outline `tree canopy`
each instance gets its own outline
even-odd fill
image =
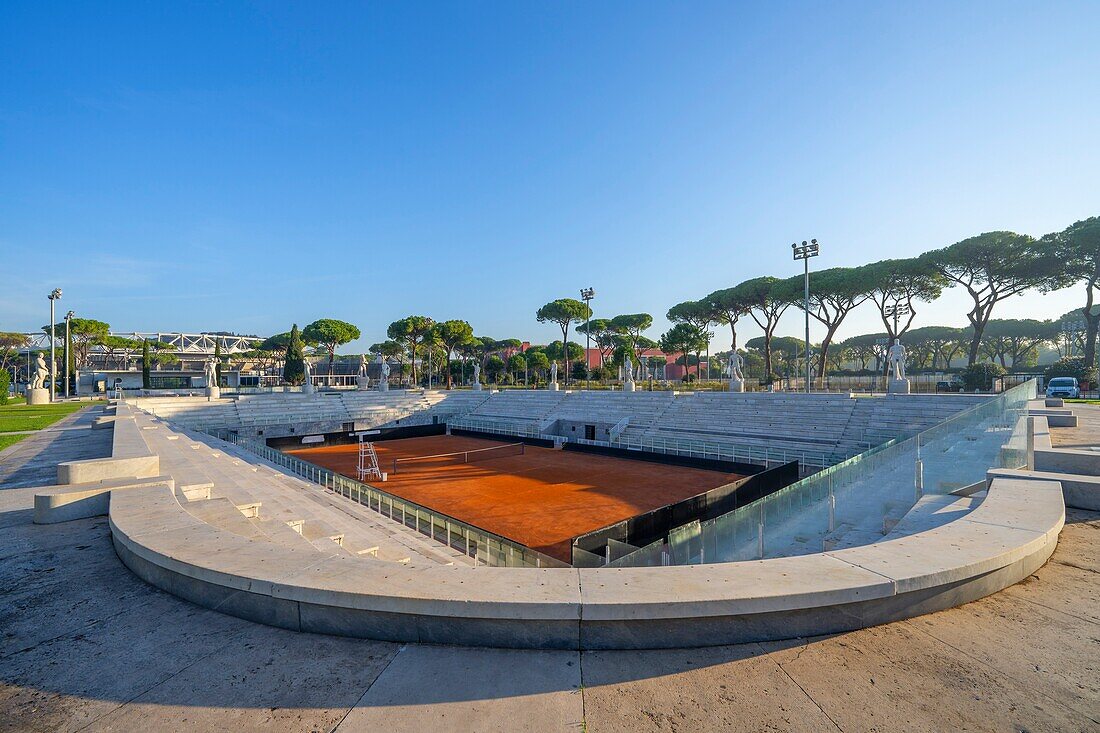
[[[1100,217],[1093,217],[1077,222],[1061,232],[1043,239],[1052,240],[1055,256],[1065,269],[1066,279],[1071,283],[1084,284],[1085,301],[1079,313],[1086,323],[1086,335],[1084,353],[1085,365],[1097,364],[1097,340],[1100,329],[1100,308],[1095,307],[1100,295]]]
[[[871,288],[861,268],[832,268],[812,273],[809,303],[809,314],[826,327],[826,333],[821,343],[818,364],[818,377],[823,377],[826,371],[829,349],[837,330],[851,311],[869,298]],[[798,307],[803,307],[804,303],[796,300]]]
[[[549,322],[558,325],[562,331],[562,342],[568,342],[568,332],[571,324],[578,323],[590,318],[592,311],[586,303],[573,299],[567,298],[552,301],[539,308],[536,314],[537,321],[541,323]],[[570,378],[570,361],[569,354],[566,354],[565,382],[567,386]]]
[[[764,350],[765,378],[770,379],[772,375],[772,357],[771,340],[779,320],[788,307],[794,303],[800,295],[800,289],[795,287],[792,280],[781,280],[775,277],[765,276],[744,281],[734,288],[737,297],[743,300],[750,316],[764,332],[765,346]]]
[[[351,323],[334,319],[319,319],[307,325],[302,332],[302,337],[304,341],[318,345],[328,352],[330,373],[335,356],[336,349],[341,345],[359,338],[361,334],[359,328]]]
[[[1067,283],[1067,275],[1050,242],[1039,242],[1030,236],[1007,231],[997,231],[982,234],[962,240],[948,247],[926,253],[919,258],[920,263],[965,289],[972,299],[973,307],[967,314],[973,333],[968,353],[968,364],[973,365],[977,361],[983,333],[996,304],[1002,300],[1030,289],[1051,290]]]
[[[404,343],[408,349],[412,380],[415,385],[417,381],[416,363],[418,348],[432,330],[435,322],[430,317],[413,315],[391,323],[387,330],[387,334],[390,339]]]
[[[917,313],[916,302],[931,302],[939,298],[947,284],[947,280],[934,269],[916,259],[894,259],[881,261],[857,268],[868,287],[868,294],[877,307],[888,337],[892,340],[898,338],[910,328]],[[909,311],[906,315],[896,318],[888,314],[888,309],[899,309]]]
[[[447,385],[448,389],[452,388],[453,382],[451,367],[452,356],[459,347],[472,342],[474,337],[472,326],[465,320],[449,320],[435,324],[434,329],[438,340],[445,350]]]

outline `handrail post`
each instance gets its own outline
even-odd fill
[[[1034,454],[1035,434],[1035,417],[1029,415],[1026,419],[1026,463],[1025,468],[1031,471],[1035,470],[1035,458]]]

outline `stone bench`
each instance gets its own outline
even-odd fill
[[[85,484],[99,481],[129,477],[148,478],[160,475],[159,457],[149,449],[130,411],[130,406],[118,405],[115,418],[111,425],[113,430],[111,456],[107,458],[90,459],[62,462],[57,465],[57,484]]]
[[[47,524],[64,522],[108,514],[110,497],[113,491],[146,487],[156,485],[165,485],[170,489],[175,485],[171,476],[157,476],[148,479],[124,478],[58,486],[41,487],[34,490],[34,506],[33,523],[38,524]]]

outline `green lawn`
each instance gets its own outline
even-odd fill
[[[1068,399],[1064,401],[1068,403],[1083,404],[1100,404],[1100,399]]]
[[[25,434],[0,434],[0,451],[28,436]]]
[[[19,431],[40,430],[85,407],[94,404],[102,404],[95,402],[76,402],[29,406],[14,402],[0,406],[0,451],[27,436],[23,434],[5,434]]]

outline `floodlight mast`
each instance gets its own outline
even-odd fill
[[[590,381],[591,374],[589,353],[590,349],[591,335],[590,330],[591,308],[590,303],[596,294],[592,287],[581,289],[580,294],[582,299],[586,305],[586,343],[585,356],[586,378],[586,390],[590,390]],[[567,344],[562,346],[567,356],[568,350]]]
[[[71,330],[71,321],[75,316],[74,311],[69,310],[65,317],[65,349],[64,356],[65,360],[64,375],[64,393],[66,398],[70,398],[70,375],[71,343],[70,328]]]
[[[899,318],[903,316],[908,315],[912,312],[910,307],[907,303],[895,302],[894,304],[885,306],[883,312],[886,317],[893,319],[893,338],[899,338],[898,332]]]
[[[801,244],[792,243],[793,256],[795,260],[802,260],[804,264],[804,303],[805,325],[805,346],[806,378],[805,391],[808,395],[811,390],[810,336],[809,331],[810,316],[809,311],[809,283],[808,260],[819,255],[819,245],[817,239],[812,239],[808,242],[804,240]]]
[[[50,335],[51,339],[50,344],[50,402],[55,401],[56,395],[55,326],[55,301],[62,297],[62,289],[56,288],[49,294],[50,306]]]

